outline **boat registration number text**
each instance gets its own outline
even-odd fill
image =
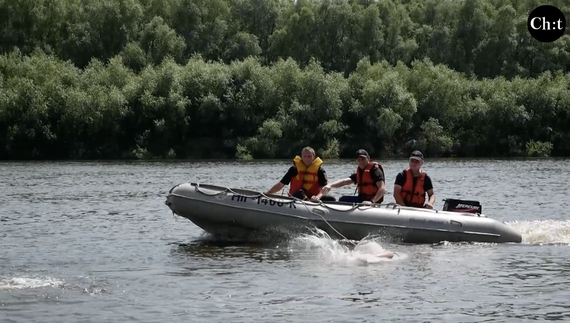
[[[264,204],[266,205],[282,207],[287,205],[288,203],[289,208],[296,208],[295,204],[292,202],[287,203],[281,202],[277,202],[273,200],[265,198],[259,197],[253,197],[255,198],[249,197],[236,195],[232,195],[231,200],[234,201],[243,202],[247,202],[248,199],[252,199],[257,200],[257,204]]]

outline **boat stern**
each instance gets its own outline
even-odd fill
[[[507,242],[516,243],[521,243],[522,241],[522,235],[513,228],[507,224],[503,222],[498,222],[496,225],[496,230],[500,235],[499,241],[497,242],[509,243]]]

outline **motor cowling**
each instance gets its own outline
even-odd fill
[[[482,214],[482,206],[479,201],[470,200],[452,199],[444,199],[443,211],[458,212],[463,213],[467,213]]]

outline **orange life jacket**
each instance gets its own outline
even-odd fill
[[[357,166],[356,174],[357,178],[358,194],[363,200],[370,201],[374,198],[379,189],[372,177],[370,172],[372,168],[377,165],[383,173],[383,169],[380,163],[375,162],[371,162],[363,169]],[[375,203],[379,203],[383,202],[384,198],[383,197]]]
[[[401,195],[406,206],[417,207],[424,207],[425,199],[426,201],[425,195],[424,184],[426,173],[422,171],[420,175],[417,179],[415,187],[413,187],[414,177],[411,170],[409,168],[404,171],[406,175],[406,180],[401,190]]]
[[[318,176],[317,172],[323,161],[318,157],[307,167],[303,162],[301,156],[296,156],[293,161],[295,166],[297,170],[297,175],[291,179],[289,194],[293,194],[297,191],[303,188],[306,194],[309,198],[319,193],[320,187],[318,181]]]

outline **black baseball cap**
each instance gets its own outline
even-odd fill
[[[423,161],[424,159],[423,155],[420,150],[416,150],[411,153],[410,159],[414,159],[416,160]]]
[[[356,152],[356,158],[361,157],[363,157],[370,158],[370,157],[367,151],[363,149],[361,149]]]

